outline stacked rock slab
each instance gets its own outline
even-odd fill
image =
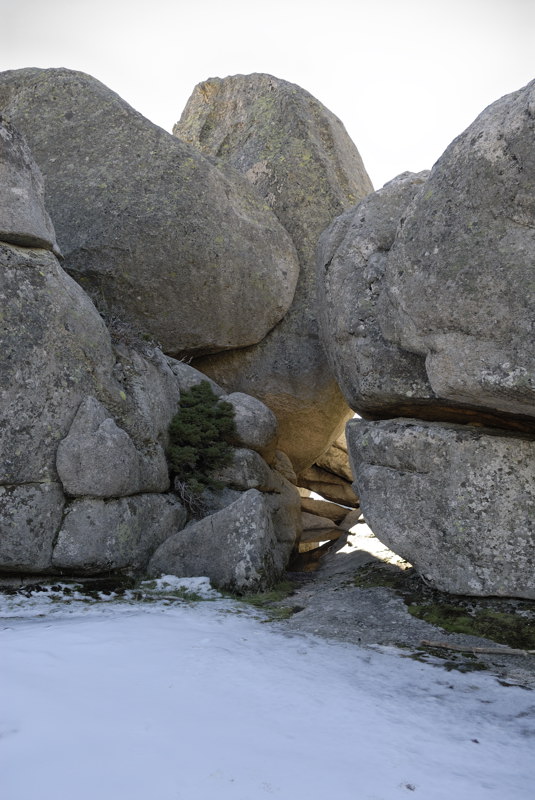
[[[438,588],[455,593],[535,597],[535,543],[533,529],[535,403],[533,321],[535,314],[533,258],[535,251],[535,160],[533,146],[535,131],[535,84],[493,103],[452,143],[427,177],[403,175],[340,219],[324,235],[318,251],[318,269],[324,299],[323,337],[347,398],[354,409],[370,418],[366,421],[351,420],[347,427],[349,449],[364,514],[377,536],[412,563]],[[338,327],[334,324],[334,307],[343,309]],[[376,360],[379,377],[369,367]],[[388,230],[381,240],[377,231]]]
[[[345,431],[338,437],[322,455],[317,458],[315,464],[303,471],[297,480],[299,485],[319,494],[331,502],[340,503],[346,507],[359,508],[359,501],[352,486],[353,476],[349,460]]]
[[[141,333],[154,338],[168,354],[208,353],[255,344],[284,316],[293,299],[299,267],[293,242],[276,217],[237,171],[218,169],[192,147],[151,123],[106,87],[88,75],[63,69],[26,69],[0,73],[0,113],[13,122],[27,140],[46,181],[46,206],[52,217],[65,259],[64,267],[108,313],[131,321]]]
[[[196,87],[174,131],[175,135],[197,147],[202,153],[216,158],[218,164],[228,165],[242,172],[292,237],[299,256],[300,272],[293,304],[280,323],[256,346],[200,359],[196,365],[228,390],[245,392],[261,399],[276,414],[279,426],[279,448],[289,456],[297,473],[309,466],[341,432],[350,413],[325,358],[318,334],[315,265],[315,248],[320,233],[334,217],[371,191],[372,187],[359,155],[340,121],[308,93],[296,86],[268,75],[253,75],[210,79]]]

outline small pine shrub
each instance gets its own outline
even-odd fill
[[[179,410],[170,423],[169,434],[168,461],[175,486],[180,487],[182,494],[197,497],[207,488],[221,488],[213,474],[231,463],[233,451],[229,441],[235,433],[234,408],[230,403],[220,401],[214,393],[208,381],[204,381],[181,393]]]

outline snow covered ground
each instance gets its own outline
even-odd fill
[[[535,692],[500,685],[489,673],[464,674],[413,661],[394,649],[367,649],[301,635],[283,635],[243,605],[224,599],[193,603],[161,599],[148,604],[137,601],[56,601],[49,596],[0,597],[0,799],[7,800],[258,800],[271,797],[283,800],[392,800],[413,797],[423,800],[531,800],[535,795]],[[205,584],[197,579],[192,582],[201,593]]]

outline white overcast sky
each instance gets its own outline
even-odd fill
[[[341,118],[359,150],[376,188],[402,171],[430,168],[449,143],[490,103],[535,78],[535,0],[243,0],[0,0],[0,70],[26,67],[65,67],[86,71],[109,86],[149,119],[170,131],[181,112],[195,84],[210,77],[263,71],[296,83],[309,91]]]

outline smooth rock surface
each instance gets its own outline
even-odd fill
[[[426,579],[440,590],[457,594],[513,596],[535,598],[535,439],[501,435],[492,430],[450,424],[428,423],[415,420],[392,420],[381,422],[354,420],[347,425],[348,446],[355,475],[355,482],[367,523],[381,541],[415,566]]]
[[[435,394],[458,404],[533,417],[535,393],[535,356],[533,329],[535,310],[535,283],[533,265],[535,250],[535,149],[535,80],[524,88],[493,103],[448,148],[435,165],[424,188],[413,203],[389,253],[386,301],[382,314],[383,333],[403,347],[425,358],[428,379]]]
[[[422,189],[429,173],[423,172],[418,174],[404,173],[336,219],[320,238],[317,255],[320,319],[322,338],[329,361],[347,401],[356,412],[377,413],[406,404],[421,403],[435,398],[426,375],[424,357],[403,349],[383,336],[381,329],[383,311],[382,302],[389,251],[393,244],[399,224],[412,200]]]
[[[54,549],[52,563],[55,568],[82,574],[92,574],[125,569],[135,572],[143,571],[150,557],[159,545],[182,528],[186,520],[186,512],[182,505],[171,496],[159,494],[143,494],[132,497],[111,500],[93,499],[75,500],[68,508]]]
[[[61,523],[64,503],[64,498],[61,486],[57,483],[33,483],[20,486],[0,485],[0,571],[13,572],[40,572],[50,567],[53,543]]]
[[[252,488],[230,505],[218,512],[190,525],[164,542],[155,553],[148,566],[148,575],[172,574],[180,577],[207,576],[215,587],[237,592],[263,590],[281,578],[284,564],[278,555],[278,544],[271,513],[264,494]]]
[[[57,471],[67,496],[89,496],[105,498],[118,497],[152,491],[163,492],[169,488],[168,467],[163,449],[157,445],[153,446],[154,458],[149,458],[138,451],[130,436],[118,426],[101,403],[89,395],[82,403],[67,436],[58,446],[56,461]]]
[[[44,189],[43,178],[23,137],[16,129],[0,116],[0,185],[3,189],[0,193],[0,241],[27,247],[50,249],[59,255],[54,229],[44,205]]]
[[[0,112],[22,131],[46,180],[46,206],[53,219],[67,269],[111,313],[124,317],[155,339],[169,355],[213,352],[257,343],[282,318],[292,302],[298,273],[298,263],[292,241],[270,210],[236,171],[218,169],[195,149],[148,121],[99,81],[83,73],[62,69],[25,69],[0,73]]]
[[[306,468],[341,432],[348,415],[348,409],[325,358],[318,333],[317,319],[315,249],[320,234],[334,217],[373,190],[359,154],[340,121],[310,94],[299,87],[269,75],[255,74],[211,79],[196,87],[173,132],[207,154],[237,169],[245,175],[291,235],[299,255],[300,273],[294,300],[283,320],[258,344],[253,347],[201,359],[197,365],[229,391],[239,391],[258,397],[276,414],[279,426],[279,446],[290,458],[297,472]]]

